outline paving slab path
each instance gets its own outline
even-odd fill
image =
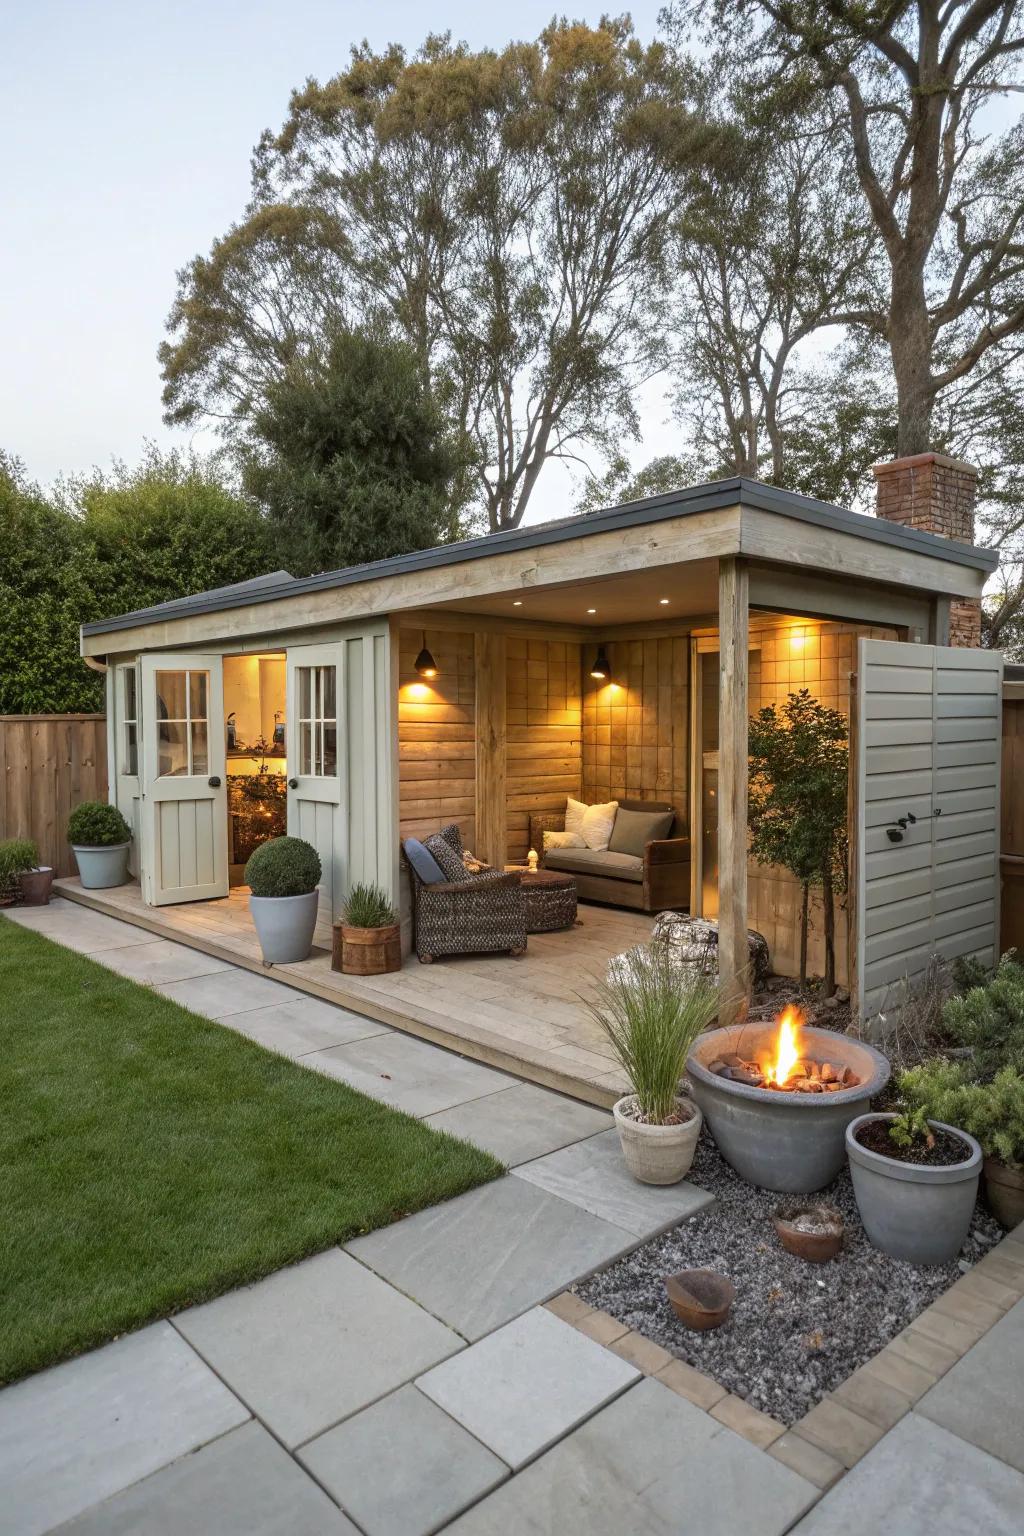
[[[322,1071],[492,1151],[513,1170],[504,1178],[145,1329],[0,1391],[0,1536],[194,1536],[425,1536],[443,1530],[470,1536],[727,1536],[832,1536],[882,1526],[893,1535],[1020,1532],[1024,1508],[1024,1302],[1017,1305],[830,1493],[591,1337],[542,1304],[584,1274],[698,1209],[709,1197],[689,1183],[661,1190],[636,1185],[623,1173],[608,1115],[201,953],[58,898],[48,908],[16,909],[7,916],[315,1070]]]

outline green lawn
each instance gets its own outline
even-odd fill
[[[268,1051],[65,948],[0,919],[0,1381],[11,1380],[421,1208],[458,1194],[502,1171],[491,1156]]]

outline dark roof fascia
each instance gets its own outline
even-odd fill
[[[559,521],[506,531],[339,570],[243,590],[203,593],[103,620],[82,624],[83,636],[134,628],[148,622],[196,616],[484,558],[494,554],[525,551],[605,532],[656,524],[671,518],[738,506],[767,511],[924,555],[990,572],[999,561],[994,552],[948,540],[738,476]]]

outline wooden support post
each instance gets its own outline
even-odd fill
[[[747,566],[737,557],[719,559],[720,711],[719,746],[719,946],[719,971],[724,1003],[718,1020],[722,1025],[737,1021],[745,1015],[750,989],[750,972],[747,939],[747,859],[749,590]]]
[[[475,632],[476,827],[475,854],[498,869],[503,867],[507,858],[506,799],[507,712],[506,641],[504,634],[484,630]]]

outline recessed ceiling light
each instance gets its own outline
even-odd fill
[[[587,609],[587,613],[592,615],[596,613],[597,609],[592,607]]]
[[[512,606],[522,606],[522,600],[514,600]]]
[[[659,600],[661,605],[668,605],[670,601],[668,598],[663,598]]]

